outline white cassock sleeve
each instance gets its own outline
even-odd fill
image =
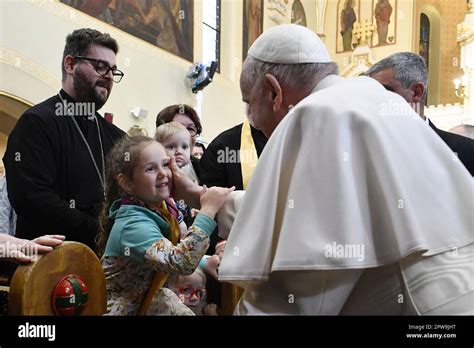
[[[223,206],[217,216],[218,230],[219,238],[227,239],[236,216],[239,208],[240,207],[244,197],[245,191],[235,191],[231,192]]]

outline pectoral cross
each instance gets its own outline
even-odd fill
[[[353,35],[353,42],[354,44],[354,40],[359,46],[363,46],[368,44],[368,41],[371,37],[375,29],[374,25],[371,23],[366,19],[362,22],[358,22],[354,24]]]

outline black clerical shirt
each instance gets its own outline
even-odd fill
[[[82,242],[95,250],[94,240],[98,230],[98,217],[104,198],[102,185],[88,150],[71,116],[57,111],[62,100],[56,95],[29,109],[21,116],[9,137],[4,160],[10,202],[18,215],[16,233],[17,237],[31,239],[47,234],[64,234],[67,240]],[[102,161],[97,124],[92,117],[74,115],[75,119],[82,131],[91,149],[100,173],[102,174]],[[97,120],[101,131],[104,156],[125,133],[96,113]],[[69,104],[75,101],[61,89],[62,98]]]

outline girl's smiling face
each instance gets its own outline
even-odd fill
[[[172,176],[169,164],[170,159],[167,155],[163,146],[157,142],[152,142],[144,147],[140,153],[140,157],[136,166],[133,171],[129,191],[146,203],[158,203],[170,197],[170,193],[172,188]]]

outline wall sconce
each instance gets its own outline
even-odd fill
[[[454,80],[455,95],[459,98],[463,99],[465,98],[469,98],[468,83],[469,78],[467,75],[463,75],[461,79],[458,79]]]

